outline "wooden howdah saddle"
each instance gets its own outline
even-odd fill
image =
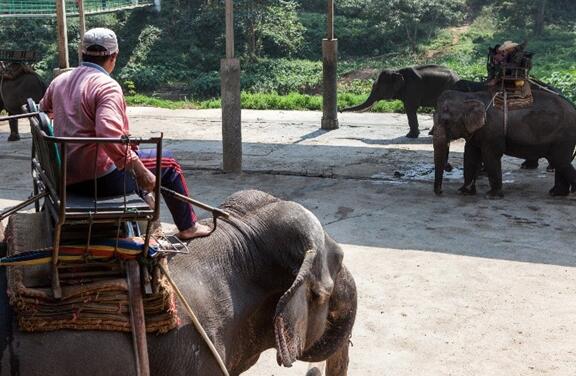
[[[496,108],[507,111],[529,107],[533,104],[533,98],[529,74],[532,67],[532,53],[525,51],[525,44],[516,45],[504,53],[499,53],[498,46],[489,49],[487,66],[488,70],[488,81],[493,98],[493,103]]]
[[[34,73],[35,71],[31,65],[40,60],[40,56],[36,51],[18,50],[6,50],[0,49],[0,78],[4,80],[12,80],[17,78],[26,73]]]

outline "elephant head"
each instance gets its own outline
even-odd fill
[[[377,101],[384,100],[399,99],[400,91],[404,88],[405,82],[405,78],[403,72],[396,70],[390,70],[386,69],[380,73],[378,79],[374,82],[369,96],[363,104],[344,109],[341,111],[362,111],[370,109]]]
[[[482,101],[474,99],[468,99],[466,94],[454,91],[447,91],[441,95],[438,101],[437,110],[434,115],[433,138],[434,153],[435,175],[434,190],[436,194],[440,194],[443,178],[443,174],[447,161],[450,141],[462,138],[468,140],[479,130],[486,124],[486,115],[485,106]]]
[[[288,367],[297,360],[316,362],[327,360],[327,368],[335,370],[346,369],[348,361],[348,345],[355,319],[357,303],[356,287],[351,275],[342,263],[344,254],[340,246],[325,232],[317,218],[309,211],[297,203],[280,200],[262,192],[254,191],[244,191],[229,197],[223,207],[240,215],[262,213],[259,224],[266,218],[270,218],[266,227],[267,234],[260,236],[260,242],[266,244],[265,248],[272,250],[271,257],[279,268],[272,278],[261,273],[263,278],[262,284],[273,284],[272,289],[280,292],[273,309],[273,332],[278,364]],[[275,236],[268,237],[268,234],[282,234],[281,237]],[[288,271],[283,279],[281,270]],[[345,374],[335,371],[331,374]]]
[[[340,363],[343,349],[347,349],[356,311],[356,292],[353,279],[346,269],[342,267],[342,249],[326,235],[325,243],[328,250],[308,250],[297,276],[292,285],[284,294],[277,304],[274,325],[278,364],[289,367],[296,359],[312,362],[316,362],[328,359],[328,368],[331,362]],[[347,363],[347,351],[346,351],[344,362]],[[330,359],[336,353],[336,359]]]

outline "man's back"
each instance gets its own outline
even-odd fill
[[[119,84],[104,71],[92,64],[85,64],[59,76],[51,83],[42,102],[42,109],[53,113],[55,135],[62,137],[103,137],[118,138],[129,133],[129,126],[123,94]],[[70,163],[69,178],[70,184],[91,179],[107,173],[115,168],[115,162],[127,155],[119,146],[78,145],[74,144],[69,146],[68,152]]]

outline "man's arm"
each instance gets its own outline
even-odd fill
[[[116,83],[111,83],[104,86],[101,91],[96,106],[95,133],[96,137],[120,138],[129,135],[128,120],[126,113],[126,106],[120,86]],[[127,169],[132,169],[135,173],[138,184],[144,190],[149,192],[153,191],[155,184],[155,175],[146,168],[140,160],[134,150],[129,146],[117,144],[102,144],[101,146],[109,157],[113,160],[115,164],[120,170]]]

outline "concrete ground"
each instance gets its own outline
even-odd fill
[[[345,248],[345,262],[355,276],[359,293],[359,309],[352,340],[349,375],[506,375],[576,375],[576,263],[574,209],[576,197],[551,198],[546,193],[553,184],[553,174],[547,173],[543,166],[533,171],[519,170],[520,159],[504,158],[505,199],[489,201],[480,194],[474,197],[459,196],[455,193],[462,180],[461,173],[463,142],[452,143],[451,161],[457,168],[448,176],[442,197],[435,197],[432,188],[433,171],[431,138],[426,134],[432,123],[429,116],[420,116],[422,138],[415,140],[403,138],[408,129],[405,115],[375,114],[340,114],[341,129],[329,132],[319,130],[321,114],[316,112],[287,112],[243,111],[244,174],[226,175],[219,172],[221,161],[221,124],[219,111],[164,110],[148,108],[129,108],[134,134],[147,135],[163,131],[167,145],[182,162],[194,197],[216,206],[229,194],[241,189],[256,188],[301,203],[317,215],[327,230]],[[30,135],[25,132],[23,142],[7,143],[8,125],[0,123],[0,209],[27,197],[30,191],[29,166]],[[245,374],[252,376],[305,375],[308,364],[297,364],[290,369],[280,368],[275,363],[275,352],[271,350],[263,354],[258,364]],[[488,190],[486,179],[481,179],[478,190],[483,193]],[[165,227],[171,228],[169,213],[163,210]]]

